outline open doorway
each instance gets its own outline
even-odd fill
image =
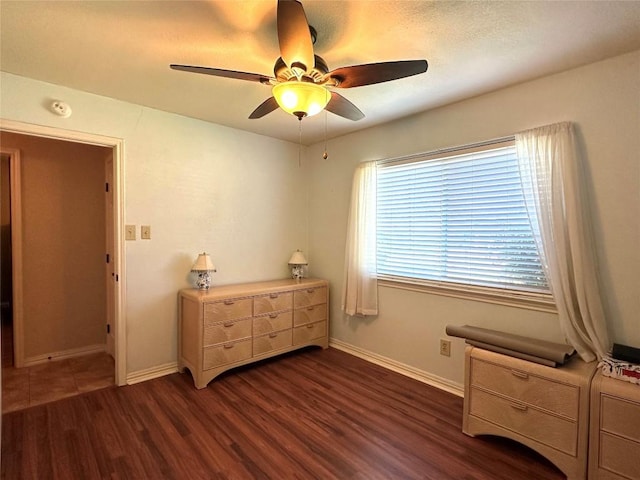
[[[12,281],[11,225],[10,186],[10,155],[6,152],[0,152],[0,223],[1,227],[0,238],[0,315],[1,329],[0,334],[2,341],[2,354],[1,363],[3,368],[14,366],[12,299],[13,294]]]
[[[95,210],[95,215],[102,218],[102,251],[101,255],[102,266],[101,281],[102,279],[103,319],[107,314],[110,318],[100,327],[102,334],[102,351],[106,350],[113,355],[115,366],[115,381],[118,386],[126,383],[126,356],[124,336],[125,332],[123,316],[123,297],[124,285],[120,273],[123,269],[123,246],[120,240],[123,221],[122,166],[122,140],[8,121],[0,120],[0,129],[3,133],[22,134],[41,140],[52,139],[95,150],[100,157],[101,194],[109,193],[111,197],[109,201],[102,200],[99,213]],[[82,347],[78,352],[61,344],[54,348],[34,349],[32,343],[26,346],[17,341],[14,346],[19,350],[21,361],[31,364],[53,359],[47,351],[73,357],[75,353],[83,354],[87,347]],[[19,292],[20,288],[14,288],[12,292],[14,327],[24,327],[24,292]],[[56,223],[50,223],[40,236],[44,237],[45,249],[52,247],[63,235],[55,232],[55,228],[63,228]],[[92,242],[87,237],[69,252],[74,262],[79,257],[84,246]],[[79,302],[78,295],[82,296],[87,287],[77,286],[70,295],[76,299],[67,304],[73,310]],[[69,190],[82,188],[85,178],[80,178],[64,187]],[[85,236],[96,229],[95,224],[92,228],[79,229],[74,236]],[[75,269],[83,269],[82,265],[68,265],[62,268],[68,274]],[[24,251],[16,253],[15,248],[11,256],[24,259],[28,252]],[[29,266],[16,265],[14,261],[13,272],[28,270]],[[62,337],[55,328],[48,333],[49,337]],[[68,200],[64,208],[73,211],[74,201]],[[60,283],[70,283],[61,281],[48,284],[50,288],[60,288]],[[34,242],[26,243],[21,240],[18,243],[21,248],[28,248]],[[64,228],[74,228],[73,222]],[[2,148],[6,150],[7,143],[3,142]],[[15,172],[19,182],[20,171]],[[99,344],[89,342],[89,347]],[[24,335],[17,335],[20,339],[24,340]],[[27,308],[28,315],[34,313]],[[110,185],[106,185],[106,178]],[[5,154],[4,161],[8,160]],[[41,280],[46,282],[47,278]]]

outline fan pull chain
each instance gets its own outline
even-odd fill
[[[299,169],[301,166],[301,150],[302,144],[301,146],[302,134],[302,117],[298,117],[299,121],[299,153],[298,157],[299,163]]]
[[[325,161],[328,157],[327,146],[327,137],[328,113],[325,107],[325,124],[324,147],[324,151],[322,156]],[[325,100],[327,97],[329,92],[325,87]],[[327,101],[326,100],[325,104],[329,102]]]

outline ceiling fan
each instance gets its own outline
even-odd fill
[[[171,69],[255,82],[272,86],[272,95],[250,114],[249,119],[261,118],[279,107],[300,119],[316,114],[325,109],[332,113],[350,120],[356,121],[364,118],[364,114],[351,102],[330,88],[350,88],[380,83],[403,78],[426,72],[428,65],[427,60],[412,60],[375,63],[343,67],[330,71],[325,61],[314,53],[316,31],[309,26],[303,6],[298,0],[278,0],[277,11],[277,32],[281,56],[275,61],[273,77],[259,74],[207,67],[171,64]]]

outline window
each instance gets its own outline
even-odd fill
[[[498,290],[511,295],[540,296],[550,298],[549,290],[539,257],[524,199],[515,147],[513,141],[464,151],[456,151],[379,163],[377,178],[377,244],[376,249],[378,279],[461,290]]]

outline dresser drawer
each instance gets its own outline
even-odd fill
[[[242,299],[229,299],[221,301],[208,303],[204,304],[204,322],[205,326],[220,322],[238,319],[242,318],[251,317],[253,312],[253,304],[251,298],[246,298]]]
[[[253,342],[253,354],[256,356],[272,351],[281,349],[292,345],[292,329],[282,331],[269,333],[269,334],[254,337]]]
[[[289,329],[292,327],[292,311],[286,311],[284,312],[272,313],[258,317],[253,318],[253,335],[256,336],[282,330]]]
[[[327,299],[327,291],[326,287],[317,287],[301,290],[296,290],[294,293],[294,308],[298,308],[326,303]]]
[[[472,386],[479,387],[505,396],[567,417],[573,420],[577,420],[579,405],[579,387],[565,384],[533,375],[522,371],[507,368],[494,364],[473,358],[471,358],[471,372]]]
[[[631,441],[627,439],[601,432],[600,437],[600,450],[599,467],[622,476],[628,479],[640,479],[640,443]]]
[[[617,398],[611,397],[603,393],[601,400],[601,430],[625,437],[640,444],[640,404]],[[637,462],[640,464],[640,457]]]
[[[304,325],[305,324],[317,322],[326,319],[327,313],[327,308],[326,304],[320,304],[318,305],[314,305],[303,308],[298,309],[294,311],[294,326]]]
[[[562,418],[544,412],[528,406],[522,402],[512,401],[471,387],[470,397],[469,414],[486,420],[504,428],[571,455],[576,455],[577,441],[577,424]]]
[[[251,318],[246,318],[241,320],[231,320],[214,324],[204,328],[203,335],[203,346],[207,346],[225,342],[228,342],[252,336],[252,329]]]
[[[322,338],[326,336],[326,330],[327,326],[326,321],[323,321],[296,327],[293,330],[293,344],[296,345],[305,343],[318,338]]]
[[[252,354],[252,346],[251,337],[243,340],[231,342],[205,348],[203,353],[203,370],[212,368],[231,363],[233,363],[251,358]]]
[[[254,298],[254,315],[258,315],[271,312],[292,309],[292,292],[285,292],[281,293],[272,293],[268,295],[259,296]]]

